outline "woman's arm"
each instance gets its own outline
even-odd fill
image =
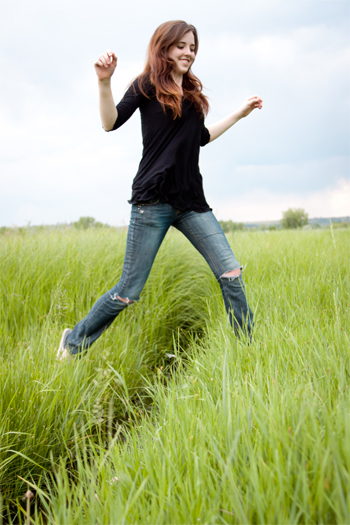
[[[222,120],[215,123],[207,127],[210,134],[210,138],[209,142],[211,142],[220,136],[238,121],[242,118],[248,115],[256,108],[262,109],[262,99],[258,96],[254,96],[247,99],[243,105],[238,110]]]
[[[101,55],[94,64],[96,73],[98,78],[99,94],[99,104],[101,120],[103,128],[107,131],[110,131],[113,127],[118,117],[118,113],[114,101],[111,89],[111,77],[115,70],[117,63],[117,58],[112,51],[107,51]]]

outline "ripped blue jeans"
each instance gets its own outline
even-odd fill
[[[243,280],[241,275],[233,277],[225,277],[225,274],[241,267],[235,257],[220,225],[211,211],[200,213],[192,211],[180,211],[165,203],[158,202],[151,204],[133,204],[128,232],[126,251],[121,279],[114,287],[97,300],[86,317],[77,324],[66,340],[70,354],[77,354],[86,349],[109,327],[118,314],[133,302],[140,300],[140,294],[145,284],[160,246],[171,225],[183,233],[206,260],[220,285],[226,309],[231,323],[238,335],[241,330],[248,336],[253,326],[253,314],[247,302]]]

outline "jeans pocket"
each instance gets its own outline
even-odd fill
[[[155,211],[153,208],[155,206],[164,204],[160,202],[159,199],[155,199],[148,201],[140,202],[133,204],[132,221],[134,224],[143,217],[142,222],[143,224],[146,219],[146,216],[148,221],[153,217],[157,215],[157,207]]]

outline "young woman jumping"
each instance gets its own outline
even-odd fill
[[[116,130],[128,120],[136,109],[140,109],[143,143],[143,152],[138,171],[133,181],[131,202],[132,206],[124,264],[120,281],[96,302],[86,317],[72,329],[64,329],[57,355],[58,360],[77,354],[87,349],[110,325],[119,313],[139,298],[147,279],[157,252],[171,225],[183,233],[206,260],[219,283],[230,322],[237,334],[242,333],[249,336],[253,326],[253,315],[247,301],[241,272],[242,268],[236,259],[222,230],[205,199],[198,163],[199,157],[199,148],[215,140],[239,120],[248,115],[256,108],[262,109],[262,98],[255,96],[247,99],[239,109],[224,119],[205,128],[204,117],[209,111],[208,100],[202,92],[202,83],[191,71],[198,49],[198,38],[196,28],[183,21],[169,21],[158,27],[150,40],[146,65],[143,72],[130,86],[119,104],[115,106],[111,90],[111,79],[117,64],[117,56],[111,51],[104,52],[94,64],[98,79],[102,125],[106,131]]]

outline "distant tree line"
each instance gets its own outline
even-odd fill
[[[242,222],[238,223],[231,220],[226,221],[220,220],[219,222],[224,232],[227,233],[244,230],[247,231],[273,231],[281,229],[310,229],[331,228],[350,228],[350,223],[346,220],[338,221],[334,219],[329,219],[329,223],[325,225],[325,219],[321,219],[322,225],[317,223],[313,220],[311,224],[309,224],[309,214],[302,208],[290,208],[282,213],[282,219],[276,224],[249,224],[245,225]]]
[[[89,228],[100,228],[107,227],[108,229],[109,225],[108,224],[104,224],[100,222],[95,220],[93,217],[86,216],[84,217],[80,217],[78,221],[72,223],[73,227],[77,229],[84,230],[85,230]]]
[[[308,229],[332,228],[336,229],[341,228],[350,228],[349,217],[344,217],[345,220],[336,220],[336,218],[328,219],[328,225],[325,219],[320,218],[321,224],[315,223],[315,218],[310,225],[308,215],[303,208],[290,208],[282,213],[282,220],[276,224],[263,224],[265,223],[250,224],[245,226],[243,222],[235,222],[231,220],[226,221],[220,220],[219,222],[224,232],[227,233],[238,231],[272,231],[281,229],[299,229],[303,228]],[[79,217],[79,220],[69,224],[65,223],[59,223],[55,225],[31,225],[29,222],[27,226],[18,227],[16,226],[10,227],[4,226],[0,228],[0,235],[9,234],[13,233],[23,235],[31,232],[35,232],[53,230],[67,230],[73,228],[80,230],[108,228],[112,228],[118,230],[123,230],[127,227],[112,227],[97,220],[89,216]]]
[[[232,220],[226,221],[221,221],[223,220],[219,221],[219,222],[224,232],[227,233],[235,231],[241,231],[245,229],[244,224],[240,222],[240,223],[233,222]]]
[[[346,221],[343,221],[339,222],[335,221],[333,222],[332,223],[332,228],[336,229],[339,228],[348,228],[350,227],[350,223]],[[327,227],[330,228],[330,225]]]

